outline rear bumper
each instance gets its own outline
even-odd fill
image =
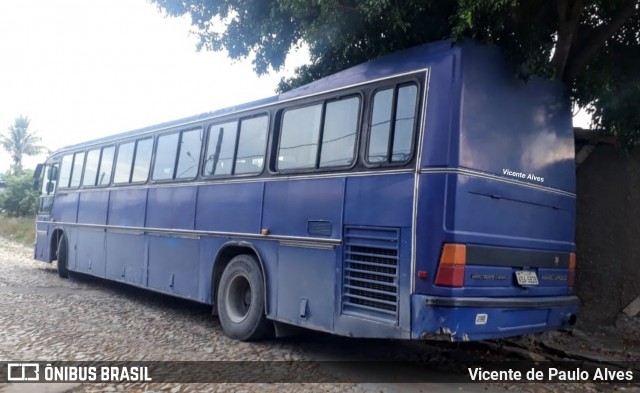
[[[502,338],[557,329],[568,325],[577,312],[579,299],[574,296],[535,297],[527,298],[505,298],[471,297],[459,298],[437,297],[413,294],[412,299],[412,318],[411,335],[412,339],[444,339],[454,341],[466,341]]]

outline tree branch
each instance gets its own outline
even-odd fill
[[[588,42],[571,60],[566,66],[561,79],[566,82],[575,79],[577,75],[581,73],[603,47],[606,43],[638,10],[640,4],[640,0],[627,0],[626,4],[618,14],[611,20],[609,24],[603,26],[596,31],[595,35]]]
[[[583,0],[559,0],[557,3],[558,29],[558,36],[554,56],[552,61],[555,66],[557,76],[563,76],[570,55],[574,38],[578,25],[583,7],[584,7]]]

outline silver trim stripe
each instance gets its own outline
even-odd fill
[[[342,239],[293,236],[279,235],[264,235],[256,233],[245,233],[214,231],[174,229],[147,227],[119,226],[113,225],[91,224],[85,223],[63,222],[37,221],[37,223],[44,223],[59,226],[65,225],[90,229],[101,229],[118,233],[127,233],[142,234],[144,233],[160,235],[175,235],[183,237],[206,236],[211,236],[241,238],[248,238],[266,240],[283,241],[290,245],[296,244],[297,246],[306,247],[325,245],[338,246],[342,244]]]
[[[213,180],[188,181],[176,183],[148,183],[136,185],[100,187],[82,188],[65,188],[57,190],[55,194],[64,194],[80,192],[93,192],[138,189],[163,188],[201,186],[221,184],[246,183],[261,183],[279,181],[292,181],[316,179],[356,177],[371,176],[377,176],[403,174],[415,174],[414,168],[402,168],[404,169],[386,170],[378,170],[355,172],[341,172],[293,176],[259,177],[253,177],[249,178],[243,177]]]
[[[508,179],[500,176],[484,172],[462,168],[422,168],[420,171],[421,174],[429,174],[433,173],[440,174],[459,174],[474,177],[484,178],[512,184],[534,189],[557,194],[574,198],[576,198],[576,194],[554,188],[537,185],[512,179]]]
[[[410,293],[415,293],[415,280],[417,251],[417,233],[416,235],[419,196],[420,176],[419,176],[422,159],[423,148],[426,118],[427,102],[429,90],[430,74],[428,68],[426,71],[422,105],[419,126],[419,135],[417,148],[416,168],[415,172],[413,196],[412,224],[411,233],[412,234],[411,241],[410,278]]]

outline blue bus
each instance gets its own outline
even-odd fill
[[[291,325],[347,336],[379,338],[469,340],[491,339],[555,329],[575,322],[578,299],[572,295],[575,273],[575,163],[570,103],[564,86],[543,79],[518,80],[497,48],[468,43],[458,46],[446,40],[390,54],[270,98],[62,148],[51,155],[41,169],[41,194],[36,226],[35,259],[56,263],[61,277],[78,272],[212,305],[226,335],[243,341],[282,333]]]

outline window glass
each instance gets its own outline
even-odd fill
[[[264,163],[264,156],[266,148],[268,129],[268,116],[262,116],[256,118],[246,119],[241,122],[240,133],[235,164],[235,174],[261,173]]]
[[[318,151],[318,144],[322,112],[322,104],[286,111],[283,116],[280,139],[280,143],[278,155],[278,170],[294,169],[314,168],[316,164],[316,160]]]
[[[202,129],[196,129],[182,132],[179,154],[177,170],[175,177],[177,179],[187,179],[196,177],[198,169],[202,139]]]
[[[59,179],[59,184],[60,188],[67,188],[69,185],[71,170],[72,165],[73,161],[73,155],[65,155],[62,159],[60,170]]]
[[[222,124],[212,125],[209,130],[209,135],[207,147],[205,155],[204,175],[230,175],[231,173],[235,150],[238,121],[234,121]]]
[[[82,183],[83,186],[94,186],[96,182],[96,178],[100,156],[100,149],[90,150],[87,154],[87,158],[86,160]]]
[[[173,134],[162,135],[158,139],[154,168],[152,178],[155,180],[163,180],[172,179],[175,166],[179,135],[178,133],[171,133]]]
[[[376,93],[374,97],[368,153],[368,161],[373,163],[380,162],[386,162],[388,158],[387,154],[389,141],[393,95],[393,89],[387,89]]]
[[[137,141],[136,144],[135,157],[131,182],[145,182],[148,178],[153,146],[153,138],[146,138]]]
[[[101,186],[107,185],[110,183],[113,167],[113,163],[115,148],[114,146],[110,146],[102,149],[102,156],[100,162],[99,169],[99,173],[97,181],[97,184]]]
[[[49,181],[49,175],[51,166],[50,165],[46,165],[43,171],[43,173],[41,183],[41,195],[45,195],[49,194],[47,191],[47,184]]]
[[[408,85],[400,88],[398,92],[397,104],[392,155],[391,161],[395,162],[408,160],[410,156],[414,130],[417,95],[417,86],[413,85]]]
[[[125,183],[129,182],[131,171],[131,165],[133,157],[134,147],[134,142],[130,142],[122,144],[118,147],[118,151],[116,164],[114,178],[114,183]]]
[[[410,158],[415,127],[418,86],[412,84],[384,90],[377,92],[374,96],[368,150],[368,162],[375,163],[405,162]]]
[[[346,99],[327,103],[323,131],[321,151],[320,167],[341,166],[352,165],[354,158],[356,134],[357,130],[360,101],[359,97],[354,97]]]
[[[71,188],[78,187],[80,184],[85,153],[83,152],[79,152],[74,155],[74,160],[72,173],[69,187]]]

